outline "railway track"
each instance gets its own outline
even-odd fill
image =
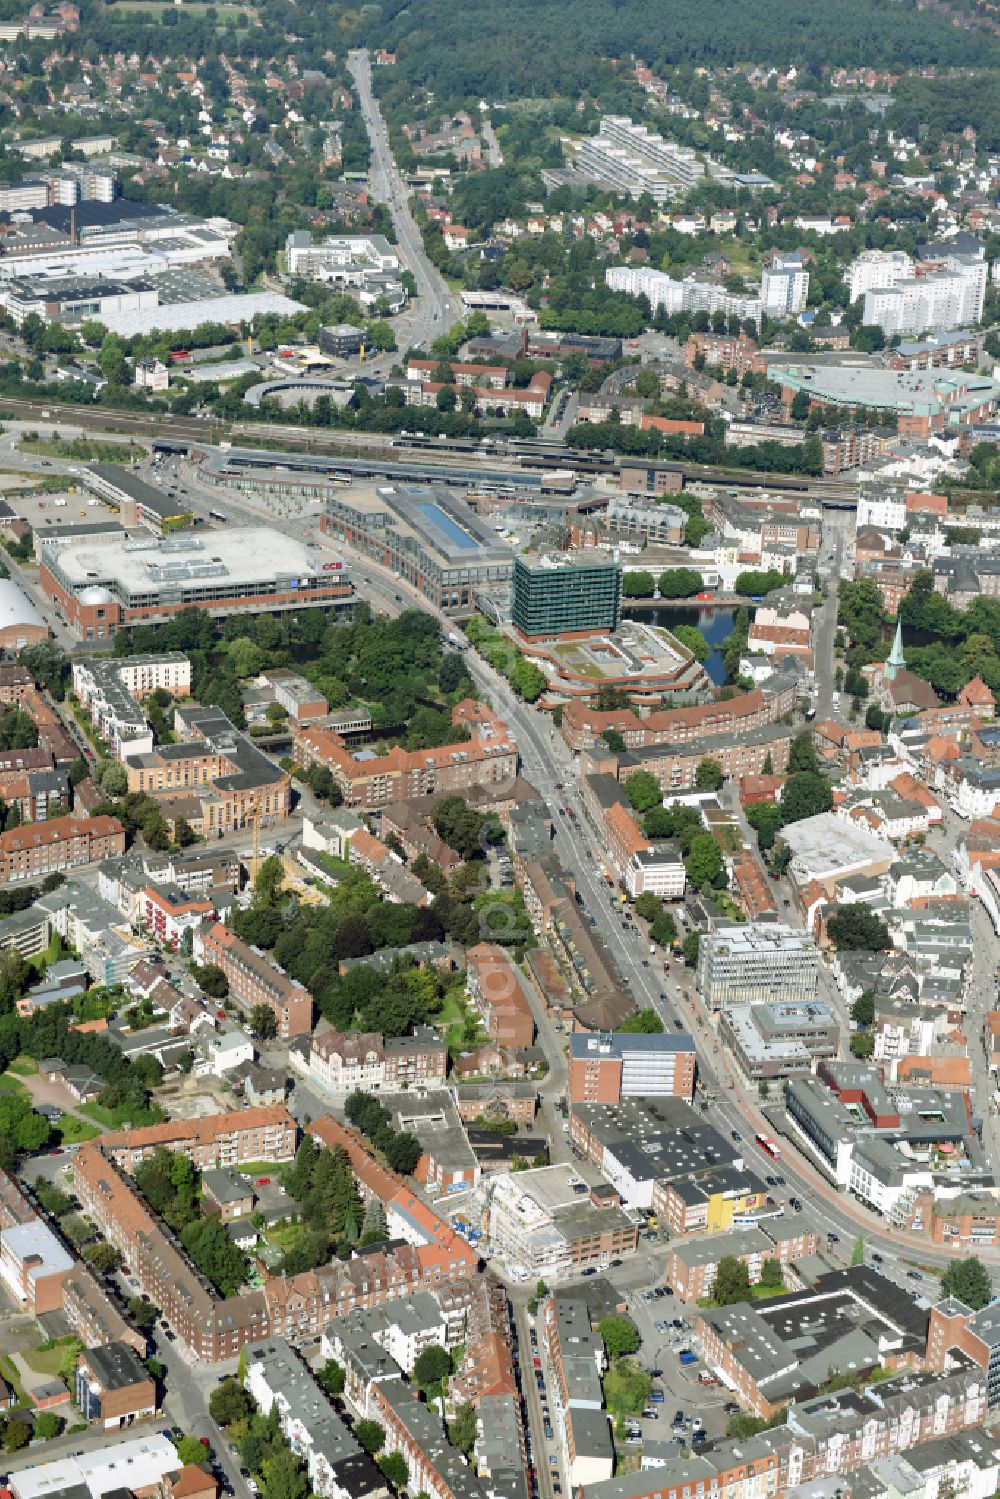
[[[313,429],[273,423],[233,422],[129,412],[57,402],[13,399],[0,400],[1,409],[16,420],[60,423],[140,438],[148,442],[173,442],[214,447],[225,442],[336,457],[364,457],[401,464],[433,458],[435,465],[460,467],[479,466],[506,470],[512,477],[541,468],[574,468],[582,477],[613,476],[624,465],[641,465],[645,460],[545,449],[543,444],[515,443],[512,450],[483,449],[466,443],[449,444],[417,438],[411,443],[374,434],[350,432],[322,433]],[[854,480],[777,474],[667,461],[655,466],[680,474],[685,482],[708,483],[722,488],[757,490],[815,498],[825,505],[854,508],[858,491]]]

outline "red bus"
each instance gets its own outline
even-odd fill
[[[757,1133],[755,1138],[757,1144],[762,1151],[774,1160],[780,1159],[781,1152],[779,1147],[768,1137],[762,1133]]]

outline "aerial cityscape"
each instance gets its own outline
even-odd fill
[[[995,1499],[1000,1480],[1000,25],[991,0],[763,0],[471,7],[444,0],[350,6],[343,0],[0,0],[0,1499]]]

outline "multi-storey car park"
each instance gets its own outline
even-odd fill
[[[185,607],[198,606],[214,616],[320,607],[345,607],[353,603],[353,589],[341,561],[268,527],[239,527],[157,539],[116,534],[45,540],[41,548],[40,585],[62,619],[79,638],[89,641],[112,639],[120,628],[164,621]]]

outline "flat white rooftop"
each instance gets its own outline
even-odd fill
[[[108,312],[101,313],[101,320],[110,332],[125,336],[154,331],[186,331],[207,323],[234,325],[251,320],[258,314],[286,315],[306,310],[305,305],[277,293],[263,292],[227,295],[198,301],[169,304],[134,311]]]
[[[173,1443],[157,1431],[141,1437],[107,1446],[76,1458],[66,1458],[12,1473],[9,1486],[18,1499],[45,1499],[71,1487],[85,1485],[95,1499],[114,1489],[123,1489],[133,1492],[157,1486],[167,1472],[179,1471],[182,1466]]]
[[[46,539],[45,556],[52,559],[67,585],[75,591],[102,585],[113,587],[123,596],[146,595],[170,584],[182,585],[212,578],[234,585],[272,581],[343,577],[342,570],[329,568],[332,558],[270,527],[234,527],[225,529],[178,533],[165,539],[112,536],[107,542],[90,537],[62,541]]]
[[[874,862],[891,858],[894,850],[888,842],[829,811],[785,826],[780,834],[792,851],[794,860],[801,872],[819,879],[860,868]]]

